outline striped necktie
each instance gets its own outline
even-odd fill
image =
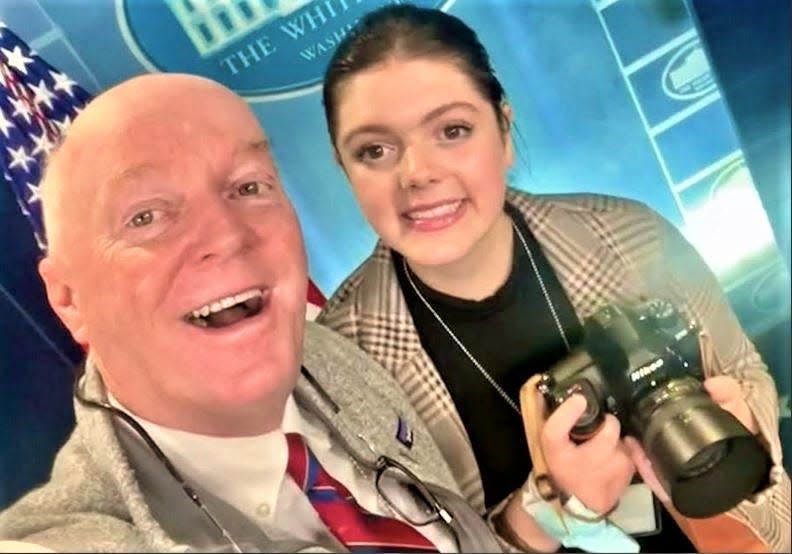
[[[322,467],[301,436],[296,433],[286,433],[289,454],[287,466],[287,472],[304,492],[322,521],[338,540],[353,552],[369,553],[388,552],[410,553],[415,552],[438,552],[433,544],[411,526],[396,519],[380,516],[366,511],[356,502],[347,488],[328,474]]]

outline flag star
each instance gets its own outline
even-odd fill
[[[50,73],[53,78],[55,82],[54,86],[54,90],[64,91],[71,96],[73,96],[72,88],[78,84],[72,80],[66,75],[60,72],[50,70]]]
[[[10,51],[4,48],[0,48],[0,51],[5,55],[8,65],[16,69],[26,76],[27,74],[26,64],[33,63],[33,59],[26,57],[19,46],[15,46],[13,50]]]
[[[34,101],[37,105],[44,104],[51,110],[53,107],[52,100],[56,99],[56,95],[47,88],[46,82],[42,79],[37,86],[32,84],[30,87],[34,92]]]
[[[29,156],[25,151],[24,147],[21,146],[17,149],[12,149],[11,147],[7,147],[7,152],[11,155],[12,159],[8,167],[12,169],[19,166],[23,167],[25,172],[27,172],[29,163],[35,162],[35,159]]]
[[[34,185],[30,183],[27,183],[27,186],[30,191],[30,196],[27,201],[30,204],[41,201],[40,190],[40,186]]]
[[[45,129],[42,129],[40,137],[32,133],[30,137],[33,142],[34,142],[35,146],[31,154],[34,156],[41,154],[45,155],[49,153],[53,146],[53,142],[48,137]]]
[[[58,128],[60,135],[63,135],[67,129],[71,124],[71,119],[68,115],[64,115],[63,119],[61,120],[54,119],[52,120]]]
[[[14,124],[6,118],[5,112],[0,108],[0,130],[7,139],[10,134],[8,130],[14,128]]]
[[[22,116],[28,124],[31,120],[32,111],[31,108],[27,102],[21,98],[10,98],[10,102],[14,105],[14,111],[12,116]]]

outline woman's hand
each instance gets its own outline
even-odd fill
[[[553,412],[544,424],[541,435],[542,447],[549,470],[557,487],[567,494],[576,496],[587,508],[599,513],[606,513],[614,507],[630,483],[635,472],[635,467],[628,449],[620,438],[620,422],[611,414],[606,414],[604,422],[599,430],[592,438],[581,444],[577,444],[570,439],[570,432],[586,408],[586,400],[582,395],[574,394]]]
[[[733,377],[725,375],[719,375],[705,379],[703,385],[715,403],[725,410],[731,413],[750,431],[754,434],[758,433],[759,429],[756,420],[744,398],[743,390],[738,380]]]
[[[720,375],[707,378],[703,383],[704,387],[711,397],[713,401],[723,409],[731,413],[750,431],[755,434],[758,432],[758,425],[744,398],[742,388],[738,380],[730,376]],[[663,489],[641,444],[634,437],[625,437],[624,441],[637,470],[644,481],[661,501],[666,502],[670,500],[667,492]]]

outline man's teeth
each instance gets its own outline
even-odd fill
[[[453,213],[458,209],[461,204],[461,199],[450,203],[440,205],[429,209],[421,210],[415,210],[408,212],[407,216],[411,219],[415,220],[424,219],[428,219],[445,216]]]
[[[196,319],[200,317],[204,317],[235,305],[240,304],[252,298],[263,296],[263,291],[260,289],[251,289],[238,294],[225,297],[205,305],[192,311],[191,316]]]

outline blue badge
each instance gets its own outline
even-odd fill
[[[404,419],[400,416],[398,419],[397,426],[396,437],[398,441],[408,448],[411,448],[413,444],[413,433]]]

